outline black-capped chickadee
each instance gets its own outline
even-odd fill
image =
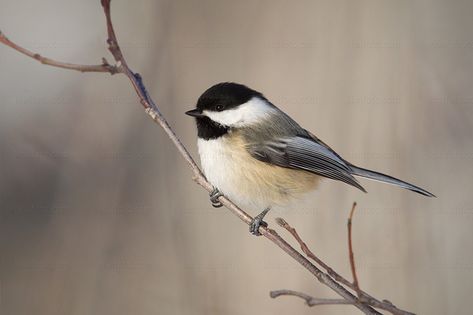
[[[264,209],[253,221],[249,228],[252,234],[259,235],[259,226],[266,223],[262,219],[272,206],[284,204],[296,196],[314,189],[322,177],[341,181],[367,192],[353,176],[358,176],[398,186],[432,198],[434,195],[423,189],[390,176],[355,166],[344,159],[318,138],[303,128],[296,122],[273,104],[262,94],[243,85],[234,83],[220,83],[211,87],[202,94],[198,100],[196,108],[185,113],[196,118],[198,137],[198,149],[204,174],[215,188],[210,198],[214,206],[219,206],[218,198],[224,194],[241,207],[259,210]]]

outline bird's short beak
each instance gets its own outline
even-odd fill
[[[201,117],[205,116],[200,109],[192,109],[194,110],[190,110],[185,113],[186,114],[190,116],[197,117]]]

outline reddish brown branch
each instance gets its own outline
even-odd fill
[[[349,258],[353,279],[353,286],[355,291],[357,292],[358,298],[362,297],[359,286],[356,270],[354,256],[352,242],[352,222],[354,213],[356,206],[356,202],[354,202],[351,209],[347,223],[348,235],[348,240]]]
[[[110,8],[110,4],[111,0],[101,0],[101,4],[104,10],[105,15],[106,19],[107,32],[108,36],[107,42],[109,46],[109,49],[112,54],[117,62],[121,62],[125,64],[126,67],[126,62],[124,58],[118,43],[113,26],[111,19]]]
[[[213,187],[205,178],[197,165],[185,147],[174,132],[152,99],[149,95],[140,75],[138,73],[134,73],[128,66],[119,46],[112,23],[110,9],[110,0],[100,0],[105,14],[107,31],[108,36],[107,41],[109,50],[118,64],[120,64],[121,72],[127,76],[132,84],[139,98],[141,103],[145,109],[147,114],[151,117],[153,121],[161,126],[189,165],[194,174],[193,179],[208,191],[212,191]],[[248,224],[251,222],[251,217],[240,209],[238,211],[234,207],[233,212],[239,212],[237,215]],[[231,202],[227,199],[227,209]],[[220,202],[225,197],[221,197]]]

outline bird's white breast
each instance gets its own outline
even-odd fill
[[[205,140],[203,139],[198,139],[198,149],[204,174],[214,187],[216,187],[227,196],[239,204],[246,199],[239,191],[238,188],[239,183],[245,179],[239,173],[241,165],[241,156],[236,152],[234,147],[232,150],[228,137],[223,136],[216,139]],[[243,183],[243,185],[247,185],[250,183]]]
[[[198,148],[204,173],[209,181],[223,193],[240,206],[255,211],[260,211],[269,206],[284,204],[296,195],[305,192],[314,188],[318,181],[318,177],[313,174],[303,171],[284,168],[259,161],[251,156],[246,149],[245,143],[240,135],[231,133],[218,138],[208,140],[198,139]]]

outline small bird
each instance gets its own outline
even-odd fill
[[[273,104],[261,93],[241,84],[227,82],[214,85],[205,91],[199,98],[195,109],[185,113],[196,118],[198,137],[198,149],[204,174],[214,188],[209,198],[215,207],[222,206],[217,199],[224,194],[241,207],[263,211],[250,223],[250,233],[260,236],[259,229],[261,225],[267,226],[263,219],[272,206],[283,205],[300,195],[316,188],[322,177],[344,182],[366,192],[354,176],[362,177],[394,185],[431,197],[436,197],[428,191],[388,175],[355,166],[344,159],[326,144],[304,128]]]

